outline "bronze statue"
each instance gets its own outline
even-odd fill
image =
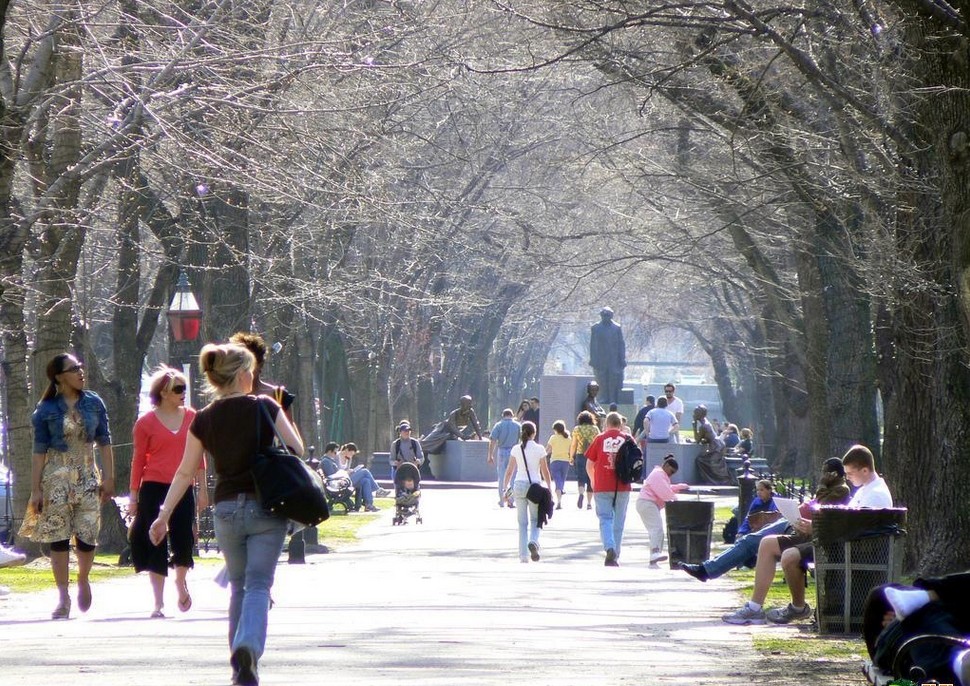
[[[601,321],[591,327],[589,363],[593,370],[601,392],[601,402],[607,404],[619,401],[619,394],[623,384],[623,373],[627,364],[624,339],[621,327],[613,321],[614,311],[609,307],[605,307],[600,311]]]

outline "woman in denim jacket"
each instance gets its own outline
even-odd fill
[[[49,543],[52,571],[59,595],[59,601],[51,619],[68,619],[71,607],[69,588],[69,550],[71,537],[75,538],[78,567],[78,607],[83,613],[92,605],[89,577],[100,526],[100,506],[114,495],[114,461],[107,412],[102,399],[92,391],[86,390],[83,365],[71,354],[59,354],[48,363],[46,373],[50,383],[32,415],[34,434],[30,506],[37,515],[30,538],[36,542]],[[103,474],[95,460],[95,445],[99,448]]]

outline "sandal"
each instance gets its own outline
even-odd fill
[[[71,602],[69,598],[59,604],[53,612],[51,616],[52,620],[69,619],[71,607]]]
[[[92,603],[92,595],[90,583],[87,581],[84,582],[78,581],[78,598],[77,596],[79,610],[82,612],[86,612],[90,607]]]
[[[186,585],[179,587],[179,594],[178,607],[181,612],[187,612],[192,606],[192,599],[189,593]]]
[[[152,619],[165,618],[165,616],[162,610],[161,609],[157,609],[152,612],[150,616]]]

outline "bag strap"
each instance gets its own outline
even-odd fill
[[[530,484],[532,483],[530,471],[529,471],[527,458],[525,452],[525,443],[521,443],[523,444],[519,444],[520,449],[527,474]]]
[[[262,414],[269,422],[272,427],[276,438],[279,442],[281,446],[285,447],[289,452],[289,449],[279,432],[271,415],[265,405],[261,400],[260,396],[256,396],[256,400],[257,404]],[[259,420],[259,414],[257,414],[257,448],[259,448],[261,441],[261,423]]]

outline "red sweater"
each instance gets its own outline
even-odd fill
[[[182,423],[177,434],[171,431],[159,420],[154,411],[142,415],[136,422],[134,428],[134,443],[130,482],[130,490],[140,490],[142,483],[146,481],[171,484],[184,453],[188,430],[196,413],[193,408],[186,408]]]

